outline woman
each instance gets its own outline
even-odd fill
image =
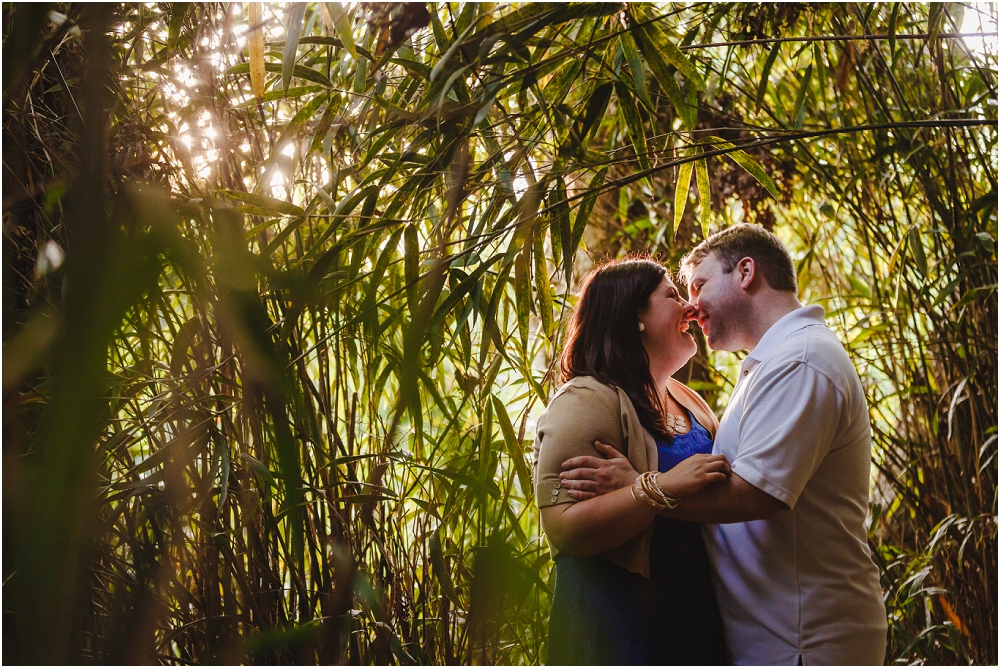
[[[696,310],[683,299],[662,265],[646,259],[612,261],[595,269],[586,279],[568,334],[561,362],[564,384],[539,419],[535,444],[536,500],[555,561],[556,583],[550,620],[548,664],[721,664],[726,658],[721,622],[710,578],[710,568],[698,525],[657,516],[657,511],[724,478],[730,470],[724,457],[710,455],[717,422],[707,405],[693,392],[671,377],[698,349],[688,329]],[[579,457],[619,455],[623,453],[639,476],[634,484],[600,496],[586,493],[560,478],[562,469],[580,465]]]

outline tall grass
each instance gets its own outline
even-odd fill
[[[4,7],[4,660],[12,662],[317,663],[535,663],[543,661],[552,569],[534,512],[529,461],[533,422],[555,387],[554,363],[579,274],[600,255],[648,249],[673,262],[704,234],[740,219],[771,226],[794,249],[804,299],[822,304],[857,363],[867,388],[875,436],[872,544],[881,568],[890,618],[890,662],[996,662],[996,54],[969,53],[959,37],[961,5],[442,5],[319,5],[263,6],[258,27],[238,2]],[[733,356],[704,353],[687,370],[690,382],[721,409],[731,387]]]

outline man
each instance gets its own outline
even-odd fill
[[[716,350],[751,350],[741,365],[739,378],[715,439],[714,453],[726,455],[732,463],[732,476],[682,500],[671,517],[704,523],[704,537],[715,572],[715,584],[731,659],[736,664],[780,665],[843,664],[881,664],[884,660],[887,623],[877,572],[867,545],[865,525],[869,495],[871,433],[865,396],[858,375],[841,343],[825,324],[821,306],[804,307],[797,298],[795,268],[785,248],[774,235],[757,226],[739,224],[710,237],[683,259],[680,270],[709,346]],[[609,459],[575,458],[564,463],[566,483],[581,500],[631,482],[635,475],[622,456],[609,448]]]

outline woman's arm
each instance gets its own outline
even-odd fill
[[[592,556],[619,547],[649,525],[656,516],[656,511],[645,503],[637,500],[632,496],[630,484],[608,493],[575,503],[550,506],[542,509],[542,521],[550,540],[559,551],[576,556]],[[723,455],[695,455],[685,460],[670,470],[657,476],[657,483],[666,494],[677,497],[684,497],[694,494],[714,482],[725,481],[729,470],[728,462]]]
[[[550,506],[541,509],[542,522],[547,535],[554,546],[561,552],[575,556],[592,556],[617,548],[635,536],[652,522],[656,515],[653,509],[633,499],[630,488],[623,488],[586,501]]]

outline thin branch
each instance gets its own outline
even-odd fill
[[[680,46],[680,50],[690,50],[729,46],[749,46],[759,44],[767,44],[793,42],[837,42],[890,40],[890,35],[847,35],[796,37],[770,38],[702,44],[695,44]],[[977,33],[938,33],[935,38],[942,39],[952,39],[970,37],[996,37],[998,33],[994,32],[979,32]],[[899,40],[926,39],[930,38],[931,34],[905,34],[903,35],[895,35],[892,39]]]
[[[891,129],[921,128],[925,127],[932,128],[996,126],[998,121],[982,119],[944,119],[936,120],[914,121],[854,126],[813,131],[789,132],[748,142],[731,148],[720,148],[666,162],[658,166],[637,172],[629,176],[602,185],[597,193],[602,193],[640,180],[650,175],[679,165],[733,152],[778,143],[833,135]],[[590,195],[591,190],[567,198],[566,203]],[[555,205],[540,210],[539,214],[547,211]]]

